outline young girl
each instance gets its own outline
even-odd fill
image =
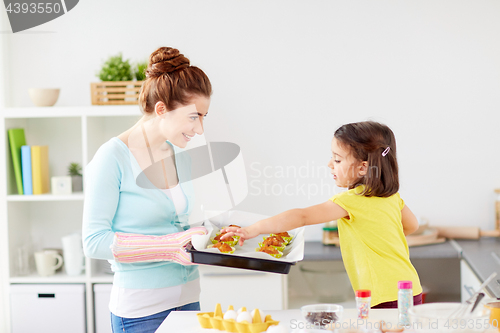
[[[409,251],[405,236],[415,231],[418,227],[417,219],[401,198],[399,194],[398,164],[396,157],[396,144],[394,134],[387,126],[371,121],[342,125],[335,133],[331,145],[333,157],[328,164],[337,186],[349,189],[334,196],[324,203],[302,209],[293,209],[260,221],[246,228],[226,228],[228,238],[232,233],[241,236],[240,243],[262,234],[283,232],[303,226],[338,220],[340,246],[345,267],[354,290],[365,289],[371,290],[371,307],[397,307],[398,289],[398,280],[412,280],[413,286],[414,304],[422,304],[421,296],[422,290],[418,275],[409,258]]]

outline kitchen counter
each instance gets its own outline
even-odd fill
[[[477,276],[481,281],[485,281],[494,271],[497,275],[492,282],[488,284],[487,288],[489,292],[499,299],[500,297],[500,284],[496,281],[500,279],[500,240],[496,238],[482,238],[479,240],[456,240],[462,257],[466,261]]]
[[[371,309],[367,320],[358,320],[356,309],[352,308],[344,309],[341,321],[336,323],[336,327],[345,332],[353,331],[354,328],[363,329],[363,332],[380,332],[379,327],[381,319],[389,325],[394,328],[396,327],[398,318],[398,309]],[[197,311],[173,311],[165,320],[156,331],[156,333],[169,333],[173,332],[184,333],[197,333],[222,332],[215,329],[202,329],[196,317]],[[274,320],[280,321],[279,325],[284,327],[288,333],[306,333],[331,332],[333,331],[315,329],[304,322],[303,317],[300,310],[266,311],[266,314],[270,314]],[[498,333],[497,329],[491,328],[484,331],[488,333]],[[414,329],[410,328],[403,331],[410,333],[416,333]],[[437,332],[437,329],[426,330],[432,332]],[[476,326],[485,324],[476,322]]]
[[[500,284],[496,281],[500,279],[500,240],[496,238],[482,238],[478,240],[453,240],[438,244],[410,247],[410,259],[464,259],[469,265],[480,280],[484,282],[493,272],[497,272],[498,276],[487,286],[488,291],[497,298],[500,298]],[[304,261],[337,260],[342,260],[341,252],[339,247],[329,245],[325,246],[319,241],[311,242],[305,242],[304,255]]]
[[[460,254],[450,241],[442,243],[429,245],[410,247],[410,258],[413,259],[448,258],[460,258]],[[338,246],[324,245],[318,241],[314,242],[310,241],[305,243],[304,252],[304,260],[316,261],[323,260],[342,260],[340,249]]]
[[[198,321],[195,311],[177,311],[171,313],[157,330],[156,333],[178,332],[187,333],[197,333],[222,332],[215,329],[202,329]],[[328,332],[332,331],[307,329],[308,327],[304,321],[300,310],[265,311],[269,314],[291,333]],[[363,321],[366,328],[376,328],[381,319],[389,323],[397,324],[398,314],[398,309],[370,309],[370,317],[367,321]],[[347,329],[356,327],[357,321],[357,316],[356,309],[345,309],[342,318],[343,328]],[[408,329],[404,332],[410,332]]]

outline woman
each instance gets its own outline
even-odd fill
[[[201,69],[190,65],[189,60],[176,49],[168,47],[161,47],[151,54],[144,83],[139,96],[139,104],[144,115],[133,127],[102,145],[86,168],[86,181],[83,228],[84,252],[90,258],[110,260],[115,273],[110,302],[112,326],[114,332],[154,332],[170,312],[176,310],[199,310],[199,276],[196,266],[186,266],[170,261],[150,261],[127,263],[116,261],[110,248],[118,235],[168,235],[190,229],[187,220],[193,202],[189,182],[190,165],[184,154],[176,155],[180,148],[184,148],[194,135],[203,133],[203,118],[207,115],[212,91],[209,79]]]

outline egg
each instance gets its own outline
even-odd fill
[[[228,310],[224,315],[223,319],[225,320],[232,319],[236,320],[238,315],[236,311],[232,310]]]
[[[246,307],[241,307],[243,308],[238,309],[237,313],[238,315],[242,312],[248,311],[246,309]]]
[[[269,326],[269,327],[266,332],[269,333],[287,333],[288,331],[286,327],[281,324],[277,324],[279,325],[275,325]]]
[[[258,310],[260,314],[261,320],[264,321],[266,316],[266,314],[264,313],[265,312],[259,309],[255,309],[253,310],[252,310],[251,314],[252,318],[254,318],[256,310]]]
[[[236,321],[238,322],[247,321],[248,323],[252,323],[252,318],[249,312],[245,311],[243,311],[237,316]]]

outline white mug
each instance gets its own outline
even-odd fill
[[[52,250],[46,250],[44,251],[36,252],[34,253],[37,271],[39,275],[44,277],[54,275],[57,269],[62,266],[63,262],[63,258],[56,251]]]
[[[79,233],[74,233],[69,235],[62,237],[63,252],[72,252],[83,251],[82,248],[82,237]]]
[[[81,250],[79,251],[64,251],[63,254],[65,263],[64,264],[65,270],[67,274],[67,275],[72,276],[80,275],[82,273],[84,266],[84,258],[83,251]]]

